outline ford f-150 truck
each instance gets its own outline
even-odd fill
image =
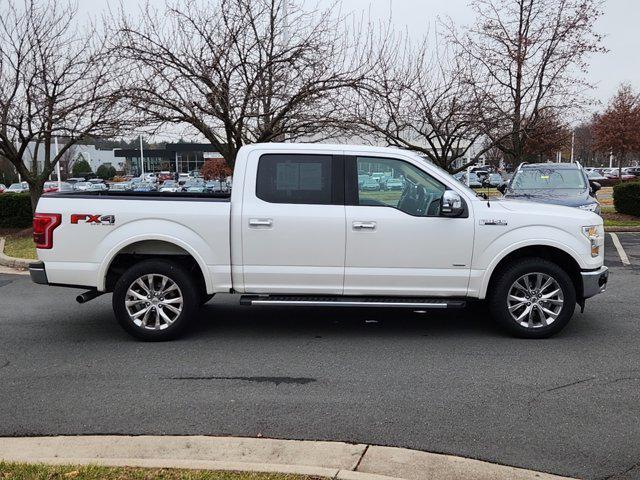
[[[442,170],[412,152],[389,148],[318,144],[257,144],[241,148],[236,159],[232,193],[226,196],[196,193],[128,192],[88,192],[51,194],[41,197],[34,219],[34,236],[40,261],[29,266],[32,280],[37,283],[88,289],[77,300],[82,303],[110,291],[115,317],[128,332],[142,340],[166,340],[179,335],[200,306],[218,292],[239,293],[242,305],[356,306],[431,309],[459,308],[473,300],[487,300],[492,316],[513,335],[542,339],[559,331],[569,322],[577,305],[605,290],[609,272],[603,264],[603,221],[597,214],[568,207],[515,201],[484,199]],[[391,180],[403,188],[390,189],[372,187]]]

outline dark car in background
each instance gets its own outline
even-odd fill
[[[596,192],[601,188],[597,182],[590,182],[586,173],[580,165],[575,163],[541,163],[539,164],[521,164],[516,171],[510,181],[499,186],[498,190],[503,194],[504,198],[576,207],[585,210],[600,213],[600,206],[595,197]]]

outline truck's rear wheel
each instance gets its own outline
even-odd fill
[[[498,273],[499,277],[492,285],[489,295],[489,307],[495,320],[515,336],[526,338],[543,338],[548,337],[562,330],[570,320],[575,310],[576,298],[575,288],[568,274],[556,264],[540,258],[526,258],[517,261]]]
[[[115,286],[112,300],[114,312],[119,323],[127,332],[139,339],[147,341],[159,341],[174,339],[182,332],[200,304],[196,283],[185,269],[175,262],[157,259],[150,259],[138,263],[130,268],[120,277]]]

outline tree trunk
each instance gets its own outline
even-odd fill
[[[31,202],[32,211],[34,214],[40,197],[42,196],[43,190],[43,182],[37,182],[33,183],[29,182],[29,190]]]
[[[622,153],[617,156],[618,166],[619,181],[622,182],[622,170],[621,172],[623,160],[626,154]]]

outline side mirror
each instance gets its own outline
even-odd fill
[[[464,204],[462,199],[459,194],[451,190],[446,190],[443,195],[442,200],[442,204],[440,212],[442,216],[451,217],[457,217],[461,215],[464,211]]]
[[[591,192],[595,194],[598,191],[602,188],[600,183],[593,181],[591,183],[590,181]]]
[[[507,189],[507,183],[501,183],[497,188],[498,191],[504,195]]]

